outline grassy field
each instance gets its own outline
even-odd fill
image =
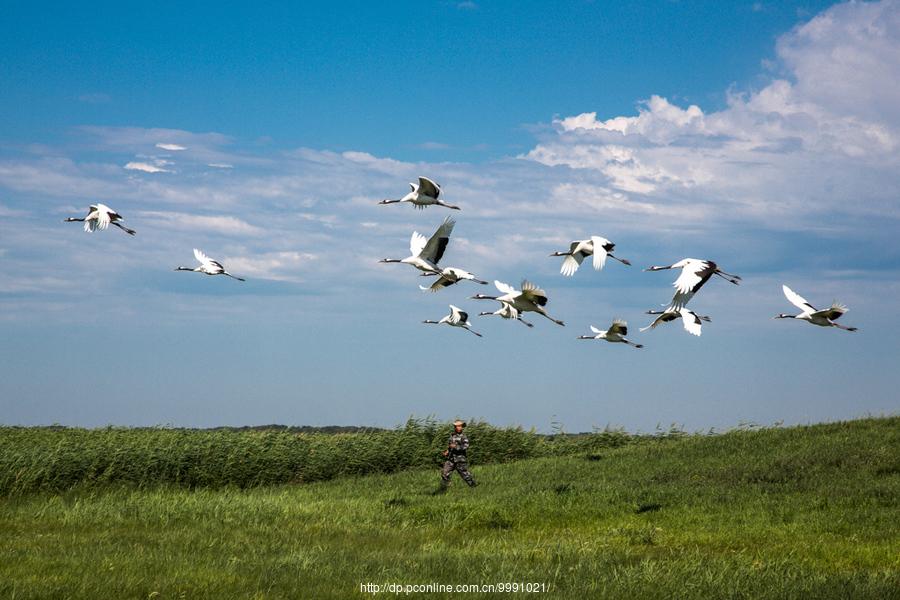
[[[332,433],[273,430],[201,430],[166,428],[114,428],[90,429],[51,427],[0,427],[0,496],[108,487],[112,484],[125,484],[142,488],[170,485],[189,488],[248,487],[329,480],[339,476],[381,473],[438,465],[452,427],[433,420],[410,420],[402,427],[390,430]],[[604,431],[583,435],[544,436],[517,428],[498,428],[485,423],[472,423],[467,429],[469,436],[479,440],[470,453],[471,462],[484,464],[593,451],[635,443],[655,442],[683,433],[676,431],[639,436],[617,431]]]
[[[361,584],[490,584],[517,582],[544,584],[549,591],[518,595],[553,598],[900,598],[900,417],[793,428],[735,432],[712,436],[672,436],[566,454],[472,467],[480,486],[470,490],[457,478],[447,494],[435,495],[437,471],[425,468],[299,484],[192,487],[91,481],[60,492],[7,491],[0,503],[0,598],[339,598],[396,596],[361,592]],[[492,593],[404,594],[400,597],[499,597]]]

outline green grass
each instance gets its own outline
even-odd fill
[[[445,495],[432,495],[438,479],[436,469],[418,469],[294,485],[185,488],[170,484],[135,488],[133,482],[101,485],[91,482],[57,493],[15,493],[0,501],[0,598],[361,598],[360,582],[480,584],[503,582],[542,582],[551,592],[528,596],[554,598],[900,598],[900,418],[894,417],[796,428],[738,431],[716,436],[675,436],[563,455],[472,467],[480,486],[470,490],[457,478]],[[498,597],[469,592],[452,597]],[[451,597],[444,593],[408,597]]]
[[[166,484],[189,488],[237,486],[243,488],[267,485],[321,481],[340,476],[384,473],[439,464],[441,451],[445,449],[452,425],[412,419],[405,426],[390,430],[334,434],[241,430],[200,430],[165,428],[118,428],[90,429],[51,427],[0,427],[0,496],[63,491],[76,487],[84,489],[122,483],[143,488]],[[668,435],[632,436],[616,430],[576,436],[544,436],[517,428],[497,428],[485,423],[472,423],[466,432],[479,443],[471,450],[471,462],[483,464],[595,450],[638,442],[664,439]]]

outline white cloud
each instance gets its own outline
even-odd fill
[[[393,175],[402,173],[408,170],[408,164],[397,160],[384,158],[379,158],[365,152],[351,151],[346,151],[341,154],[342,157],[357,164]]]
[[[249,256],[227,256],[225,262],[229,271],[242,276],[283,281],[300,281],[299,272],[308,264],[318,259],[317,254],[292,251],[273,252]]]
[[[174,144],[186,147],[208,148],[226,146],[232,143],[232,139],[228,136],[217,133],[197,133],[183,130],[159,128],[84,126],[83,126],[77,129],[95,138],[108,148],[123,148],[138,152],[150,146],[156,146],[160,138],[170,140],[165,144]]]
[[[124,165],[124,169],[140,171],[150,173],[170,173],[173,171],[145,162],[132,161]]]
[[[596,112],[586,113],[556,121],[558,125],[564,132],[598,130],[618,132],[624,135],[639,135],[658,143],[667,143],[686,133],[704,133],[703,112],[698,106],[692,105],[685,109],[673,105],[664,98],[654,95],[640,108],[638,116],[632,117],[619,116],[598,122]]]
[[[230,235],[251,236],[258,236],[264,233],[263,229],[252,225],[234,216],[222,215],[202,215],[180,212],[145,211],[137,212],[138,217],[153,220],[157,226],[161,225],[170,228],[200,232],[204,231]]]
[[[900,78],[895,77],[900,70],[900,53],[897,48],[900,37],[900,4],[889,0],[869,3],[846,3],[832,7],[779,39],[777,46],[778,56],[795,78],[794,88],[797,97],[811,100],[833,114],[852,115],[862,121],[886,123],[895,129],[900,123]]]
[[[637,115],[601,118],[593,111],[555,120],[555,133],[520,158],[543,164],[587,171],[592,184],[625,193],[630,201],[673,203],[703,208],[710,218],[721,220],[739,216],[808,227],[814,220],[831,220],[835,214],[876,214],[900,217],[900,203],[894,191],[900,187],[900,80],[893,75],[900,72],[900,4],[893,2],[837,5],[781,37],[777,45],[778,59],[786,74],[755,91],[743,93],[729,92],[724,110],[706,113],[697,105],[680,107],[657,95],[639,105]]]
[[[119,167],[114,165],[79,164],[69,158],[49,157],[41,157],[35,160],[22,159],[0,160],[0,186],[20,192],[60,197],[110,197],[129,193],[129,188],[114,178],[114,173],[119,173]]]
[[[703,207],[683,207],[676,204],[666,204],[662,201],[652,202],[640,197],[633,198],[626,194],[609,188],[584,184],[566,184],[557,185],[553,190],[552,195],[554,209],[588,209],[607,215],[643,215],[672,216],[679,214],[693,218],[702,218],[706,214]]]
[[[225,163],[208,163],[207,166],[212,168],[223,169],[233,169],[233,165]]]
[[[178,144],[168,143],[158,143],[154,146],[163,150],[172,151],[183,151],[187,149],[187,147]]]

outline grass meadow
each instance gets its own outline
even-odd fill
[[[900,416],[801,427],[740,430],[714,435],[629,436],[619,432],[549,437],[479,424],[467,431],[473,445],[472,470],[480,485],[470,490],[456,477],[447,494],[438,494],[436,457],[450,428],[443,424],[416,421],[396,430],[338,435],[170,430],[0,428],[0,598],[319,598],[396,597],[396,593],[361,591],[361,584],[462,584],[539,583],[545,592],[505,594],[487,592],[412,594],[399,597],[694,598],[900,598]]]

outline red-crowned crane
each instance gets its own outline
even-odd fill
[[[651,324],[646,327],[640,329],[642,332],[655,327],[662,323],[667,323],[680,317],[683,323],[684,329],[693,335],[700,336],[702,321],[710,322],[712,320],[707,316],[700,316],[685,307],[674,309],[670,307],[663,311],[648,310],[645,314],[659,315]]]
[[[438,279],[428,287],[418,286],[424,291],[438,292],[437,291],[455,284],[462,280],[469,280],[482,285],[487,285],[488,282],[478,279],[471,273],[461,269],[453,267],[446,267],[441,270]],[[435,275],[434,273],[423,273],[422,276],[430,276]]]
[[[245,281],[245,279],[235,276],[227,272],[222,264],[212,259],[196,248],[193,250],[195,257],[201,264],[195,268],[180,266],[175,269],[177,271],[189,271],[203,273],[207,275],[225,275],[239,281]]]
[[[507,284],[494,280],[495,287],[504,295],[498,296],[488,296],[480,293],[470,298],[475,299],[486,299],[509,303],[520,313],[527,312],[535,312],[547,318],[560,326],[564,326],[564,322],[551,317],[544,308],[548,301],[548,298],[545,291],[527,280],[522,281],[522,290],[517,290]]]
[[[822,310],[818,310],[802,297],[784,284],[782,287],[784,294],[789,301],[803,311],[800,314],[792,315],[782,313],[772,318],[789,318],[803,320],[815,325],[826,327],[834,327],[849,331],[856,331],[857,327],[848,327],[835,322],[848,310],[847,306],[834,302],[830,308]]]
[[[650,266],[644,271],[654,271],[681,268],[682,272],[673,284],[676,290],[669,307],[675,309],[683,308],[698,290],[714,275],[721,277],[736,285],[741,281],[740,276],[730,274],[720,270],[714,261],[687,258],[668,266]]]
[[[106,230],[110,224],[114,225],[128,234],[134,236],[136,232],[131,229],[126,227],[119,222],[123,220],[122,216],[108,206],[99,203],[90,205],[88,216],[81,218],[70,217],[65,219],[65,222],[84,222],[84,231],[89,232],[93,232],[98,229],[101,230]]]
[[[627,333],[627,321],[616,319],[608,329],[604,331],[597,328],[591,325],[590,328],[594,335],[582,335],[576,339],[597,340],[604,340],[611,343],[622,343],[633,346],[636,348],[643,348],[643,345],[634,343],[628,340],[624,337]]]
[[[615,244],[608,239],[598,236],[593,236],[589,239],[572,241],[568,251],[557,251],[550,255],[551,257],[566,256],[561,266],[560,273],[565,276],[572,276],[578,269],[583,260],[588,256],[593,256],[593,266],[595,270],[603,269],[607,256],[627,265],[631,265],[630,261],[616,257],[612,254]]]
[[[404,263],[409,264],[426,273],[441,275],[441,270],[437,265],[444,253],[449,242],[449,238],[456,222],[448,216],[431,237],[426,239],[424,235],[414,231],[410,240],[410,256],[403,259],[395,259],[385,258],[378,262],[385,263]]]
[[[411,190],[404,198],[382,200],[377,204],[389,204],[394,203],[409,202],[417,209],[421,210],[430,205],[436,205],[445,207],[456,210],[461,210],[458,206],[450,205],[445,203],[440,199],[441,189],[439,185],[429,178],[420,176],[417,183],[409,183]]]
[[[470,332],[479,337],[483,337],[481,334],[471,329],[471,324],[468,320],[468,313],[453,305],[449,305],[451,310],[450,314],[438,321],[428,320],[424,320],[423,323],[430,324],[444,324],[465,329]]]

